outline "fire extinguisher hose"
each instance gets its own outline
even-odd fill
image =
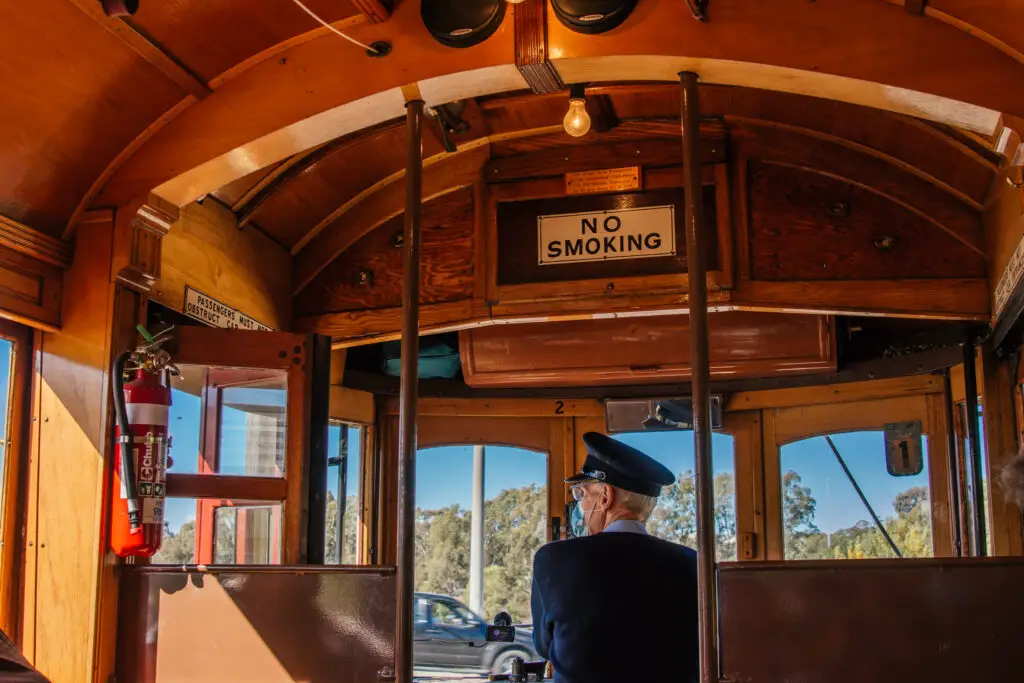
[[[123,352],[115,358],[112,369],[112,381],[115,410],[119,431],[119,443],[121,455],[119,472],[127,504],[130,530],[133,534],[140,531],[142,526],[134,464],[130,446],[132,438],[123,389],[124,385],[123,376],[126,364],[131,356],[131,352]]]

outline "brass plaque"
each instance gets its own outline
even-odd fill
[[[566,187],[566,193],[570,195],[607,193],[641,189],[640,166],[565,173]]]

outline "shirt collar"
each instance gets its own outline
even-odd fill
[[[625,533],[632,533],[644,535],[648,534],[645,524],[637,520],[617,520],[604,529],[604,533],[614,532]]]

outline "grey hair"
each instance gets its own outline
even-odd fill
[[[630,512],[638,515],[641,521],[646,522],[655,508],[658,499],[657,496],[649,496],[615,487],[616,495],[621,505]]]
[[[1001,483],[1007,498],[1014,502],[1024,510],[1024,452],[1021,452],[1007,464],[1003,468],[1001,472]]]

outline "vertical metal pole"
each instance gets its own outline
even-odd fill
[[[954,421],[953,401],[950,372],[948,368],[943,373],[943,394],[946,425],[948,477],[951,517],[953,554],[957,557],[963,557],[963,539],[961,531],[961,506],[959,492],[959,459],[957,455],[957,438]]]
[[[486,452],[484,446],[477,444],[474,448],[474,464],[473,471],[470,564],[469,589],[470,609],[480,616],[484,616],[484,551],[485,529],[484,525],[485,505],[484,485]]]
[[[718,683],[718,640],[717,585],[715,573],[715,547],[709,380],[708,326],[706,272],[706,246],[703,231],[703,217],[699,137],[698,76],[691,72],[681,72],[682,143],[685,195],[686,248],[692,379],[693,424],[697,502],[697,524],[701,683]]]
[[[348,445],[349,425],[341,424],[339,430],[338,477],[338,498],[336,506],[336,524],[337,564],[343,564],[345,538],[344,521],[347,504],[347,478],[348,456]]]
[[[407,140],[406,199],[404,233],[404,273],[400,381],[398,496],[398,564],[397,568],[398,590],[396,613],[396,677],[398,683],[413,683],[413,623],[415,512],[415,458],[417,447],[417,418],[419,337],[418,322],[419,317],[420,231],[422,200],[422,125],[424,102],[418,99],[407,102]]]
[[[986,513],[983,496],[983,483],[984,475],[978,428],[978,396],[975,359],[975,345],[972,337],[963,346],[964,381],[965,385],[966,429],[968,438],[970,470],[972,487],[972,495],[974,550],[976,556],[987,556],[986,527]]]

